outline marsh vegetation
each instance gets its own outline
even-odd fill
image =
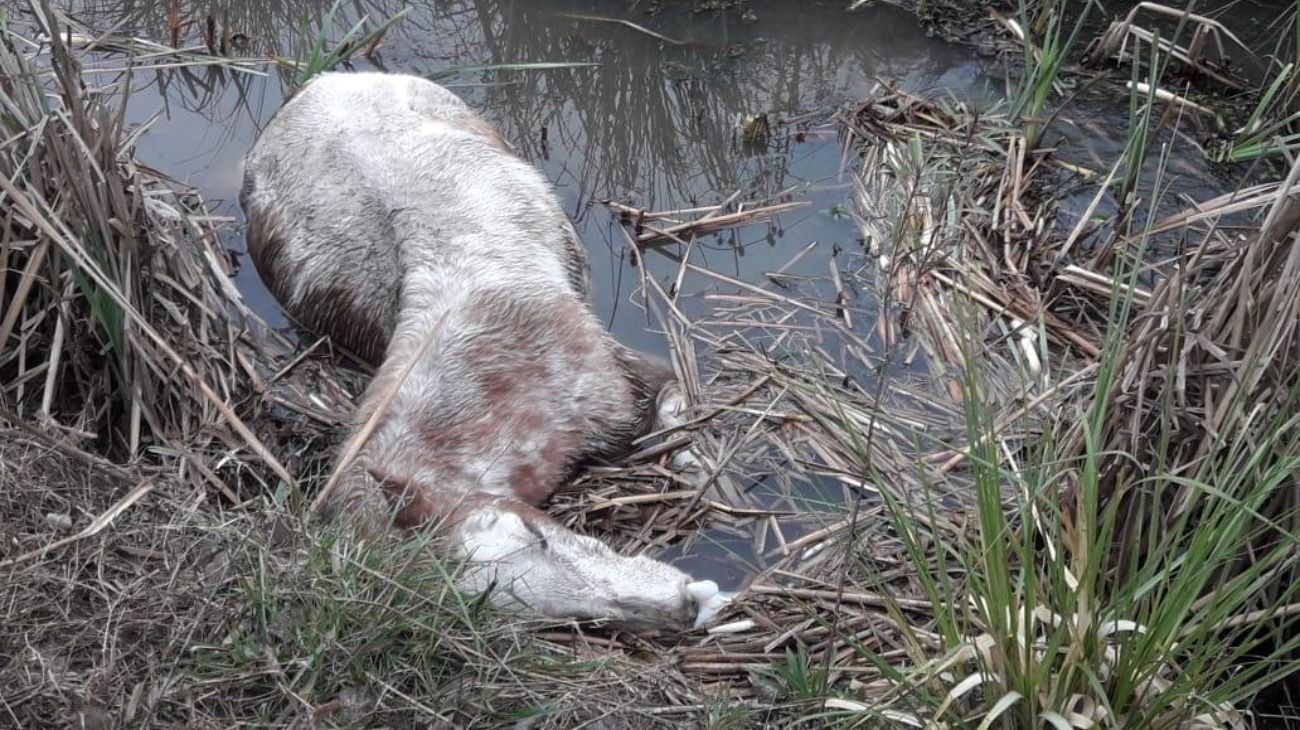
[[[1300,168],[1296,162],[1298,8],[1278,2],[1286,27],[1238,28],[1201,7],[1036,1],[982,6],[900,3],[950,40],[872,50],[866,2],[820,8],[855,43],[763,44],[744,34],[716,48],[691,28],[725,17],[728,30],[792,16],[779,2],[691,8],[482,3],[440,11],[374,3],[46,4],[5,8],[0,49],[0,577],[0,721],[18,726],[541,727],[755,726],[1241,728],[1295,723],[1291,693],[1299,664],[1300,401]],[[420,71],[479,95],[520,151],[557,179],[597,259],[597,307],[619,333],[661,343],[697,406],[688,428],[651,439],[625,463],[595,467],[549,506],[564,522],[628,551],[653,550],[736,571],[740,596],[712,625],[678,637],[529,622],[448,587],[457,564],[437,557],[434,534],[368,541],[310,513],[367,372],[268,307],[230,249],[237,223],[219,175],[194,190],[141,159],[162,123],[132,124],[131,94],[153,94],[222,130],[274,111],[264,102],[325,68],[350,64]],[[721,465],[709,489],[688,489],[663,464],[688,437]],[[427,66],[416,36],[471,50]],[[935,58],[974,49],[985,59],[956,74]],[[1003,89],[945,89],[953,76],[995,78]],[[1118,131],[1109,147],[1085,148],[1079,140],[1099,125]],[[657,65],[621,62],[618,54],[663,53]]]

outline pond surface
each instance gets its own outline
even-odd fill
[[[440,79],[493,122],[516,148],[551,178],[592,255],[594,305],[622,341],[648,350],[665,352],[664,337],[646,331],[646,317],[630,302],[639,277],[602,201],[608,198],[653,210],[715,204],[740,191],[741,199],[765,200],[782,193],[811,205],[781,219],[776,227],[757,226],[713,242],[705,252],[709,266],[752,282],[779,268],[809,241],[850,246],[858,235],[851,221],[835,212],[847,202],[851,178],[842,174],[842,143],[829,128],[795,138],[792,129],[778,129],[767,152],[741,151],[738,130],[741,117],[765,112],[774,118],[821,117],[844,102],[863,97],[881,78],[913,90],[976,93],[999,86],[972,53],[928,37],[911,16],[887,5],[849,15],[841,3],[748,2],[749,15],[664,10],[652,16],[632,11],[626,17],[682,44],[669,44],[626,26],[572,17],[609,14],[620,3],[480,0],[415,6],[384,40],[378,59],[384,69],[437,77],[454,67],[540,62],[595,63],[599,66],[545,71],[462,73]],[[135,74],[129,110],[130,121],[143,124],[158,114],[137,147],[142,160],[199,189],[221,214],[237,217],[241,157],[282,101],[283,84],[274,72],[266,78],[205,69]],[[232,34],[245,34],[253,50],[291,52],[297,26],[317,22],[331,2],[203,3],[191,17],[226,18]],[[91,26],[160,39],[168,37],[166,0],[148,2],[76,3],[76,16]],[[285,322],[250,265],[242,268],[238,283],[255,308],[274,323]],[[346,4],[349,17],[387,18],[405,5],[396,1]],[[650,257],[650,270],[672,276],[678,264],[666,257]],[[810,257],[804,263],[821,276],[825,261]],[[236,229],[229,247],[242,252],[242,229]]]
[[[557,0],[465,0],[419,4],[388,34],[376,64],[385,69],[437,77],[479,110],[553,181],[592,256],[594,306],[621,342],[664,354],[668,343],[639,305],[640,272],[632,265],[620,226],[598,201],[610,199],[649,209],[676,209],[717,203],[739,192],[741,199],[789,198],[810,204],[773,222],[705,240],[695,262],[750,283],[769,285],[765,275],[782,267],[814,242],[816,254],[801,257],[787,273],[824,277],[832,249],[859,249],[857,226],[841,212],[851,203],[852,181],[840,137],[824,121],[838,106],[867,95],[881,81],[928,95],[948,95],[977,104],[993,103],[1005,86],[1005,63],[929,36],[911,15],[883,3],[848,14],[845,0],[827,3],[755,1],[733,11],[694,13],[685,3],[607,3]],[[198,189],[219,213],[235,219],[227,245],[236,252],[244,251],[238,196],[241,157],[281,103],[284,85],[274,70],[265,77],[206,68],[135,72],[128,110],[131,122],[150,125],[137,146],[141,160]],[[186,43],[201,40],[205,18],[252,53],[292,54],[298,27],[317,27],[331,3],[320,0],[227,1],[184,3]],[[169,37],[167,0],[81,1],[67,7],[87,26],[161,40]],[[1076,157],[1111,165],[1123,141],[1126,106],[1101,99],[1084,108],[1084,118],[1059,127]],[[740,540],[719,540],[732,544],[679,560],[734,588],[746,570],[718,556],[747,553]],[[1189,154],[1176,169],[1181,191],[1200,198],[1226,189],[1226,182]],[[758,113],[801,124],[779,125],[765,150],[742,149],[738,120]],[[237,283],[254,308],[277,327],[289,324],[246,261]],[[457,67],[537,62],[593,63],[598,65],[545,71],[444,73]],[[381,0],[357,0],[342,7],[347,18],[386,19],[406,4]],[[647,271],[669,285],[677,274],[678,261],[652,252],[646,259]],[[682,296],[696,298],[719,287],[715,280],[687,278]],[[673,42],[622,24],[577,16],[627,19]],[[121,82],[121,74],[103,71],[90,77],[105,84]]]

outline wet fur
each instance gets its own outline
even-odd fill
[[[584,250],[547,181],[451,92],[421,78],[387,74],[325,74],[312,81],[281,108],[246,157],[240,203],[248,219],[248,250],[263,280],[293,317],[379,368],[354,418],[362,424],[431,332],[433,342],[406,379],[364,449],[340,498],[353,514],[381,514],[401,529],[439,521],[448,529],[453,545],[483,567],[468,578],[470,588],[501,584],[520,602],[548,616],[618,619],[637,626],[688,626],[696,611],[684,588],[690,577],[656,560],[620,557],[601,542],[570,532],[536,508],[585,463],[627,452],[636,437],[676,417],[681,398],[666,362],[624,348],[604,330],[587,302],[588,264]]]

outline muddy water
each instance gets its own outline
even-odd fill
[[[594,306],[622,342],[651,351],[667,352],[666,340],[636,303],[640,274],[629,259],[623,235],[599,201],[612,199],[651,209],[672,209],[715,203],[738,192],[744,200],[782,196],[810,204],[770,225],[751,227],[709,239],[697,253],[708,267],[757,284],[815,241],[817,254],[802,257],[788,273],[824,276],[831,249],[855,250],[858,230],[842,213],[851,196],[841,143],[831,128],[816,124],[841,104],[867,95],[879,78],[913,91],[990,103],[1004,86],[1003,63],[928,36],[911,16],[884,4],[847,14],[843,2],[747,2],[742,11],[692,13],[686,3],[640,4],[621,15],[627,4],[552,0],[464,0],[420,4],[392,31],[382,47],[378,65],[387,70],[438,76],[501,129],[508,139],[551,178],[592,255]],[[240,159],[282,100],[283,84],[274,71],[264,77],[203,68],[134,73],[128,113],[132,122],[150,125],[137,148],[142,160],[199,189],[221,214],[236,220],[227,245],[236,252],[244,251],[237,196]],[[209,15],[251,54],[293,49],[294,28],[317,24],[330,3],[325,0],[229,0],[183,4],[191,20]],[[167,0],[75,1],[75,15],[92,27],[160,39],[167,38]],[[1061,131],[1082,160],[1114,161],[1123,138],[1122,109],[1101,99]],[[743,536],[717,534],[677,560],[734,588],[754,553]],[[738,118],[761,112],[776,120],[803,120],[808,133],[795,135],[796,125],[778,126],[765,150],[743,149],[738,139]],[[288,324],[247,261],[237,281],[250,303],[274,324]],[[1188,156],[1178,184],[1197,198],[1224,188],[1224,182]],[[578,62],[598,65],[547,71],[443,73],[457,67],[533,62]],[[344,7],[349,17],[387,18],[404,4],[382,0],[355,0]],[[668,286],[677,272],[677,262],[667,255],[650,254],[646,269]],[[687,279],[683,292],[688,301],[719,287],[710,280]],[[623,24],[573,17],[582,15],[623,18],[654,29],[665,41]],[[123,80],[111,71],[93,77],[106,85]],[[201,37],[200,22],[185,31],[190,40]]]

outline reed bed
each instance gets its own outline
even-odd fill
[[[783,536],[759,526],[774,556],[704,639],[679,647],[683,670],[702,674],[773,716],[860,725],[1060,727],[1246,727],[1261,689],[1277,686],[1299,668],[1294,652],[1295,484],[1293,284],[1294,179],[1210,201],[1168,218],[1092,229],[1056,227],[1043,171],[1054,165],[1049,153],[1033,153],[1010,119],[884,89],[840,116],[847,149],[860,156],[858,204],[864,251],[834,262],[825,280],[792,280],[776,272],[765,288],[730,280],[689,263],[694,237],[678,239],[682,275],[702,275],[723,285],[707,318],[687,318],[673,289],[646,283],[665,330],[690,340],[710,393],[738,393],[747,404],[746,448],[730,451],[738,474],[754,473],[766,454],[781,454],[784,469],[831,476],[843,490],[837,519],[804,506],[805,532]],[[1153,232],[1172,230],[1196,237],[1200,245],[1154,265],[1147,256]],[[719,210],[628,214],[630,247],[641,242],[640,223],[722,214]],[[1243,212],[1255,216],[1258,233],[1233,241],[1218,223]]]
[[[1029,138],[1042,132],[1017,120],[888,92],[851,111],[846,126],[865,145],[859,199],[865,241],[877,264],[875,282],[896,326],[880,326],[880,339],[911,332],[939,366],[967,424],[966,445],[922,456],[921,485],[946,482],[965,464],[971,502],[954,510],[912,505],[882,489],[889,528],[909,553],[902,561],[926,599],[882,590],[875,597],[900,626],[897,664],[869,645],[845,656],[879,672],[870,692],[825,698],[826,713],[850,724],[900,723],[918,726],[1246,727],[1259,691],[1283,681],[1297,670],[1293,641],[1295,480],[1293,302],[1294,169],[1285,182],[1203,203],[1162,221],[1122,211],[1114,227],[1055,230],[1041,172],[1055,163],[1050,152],[1035,152]],[[1166,261],[1151,262],[1153,233],[1172,229],[1197,238],[1197,245]],[[899,482],[850,438],[842,440],[864,478],[879,484]],[[1254,215],[1253,232],[1234,240],[1218,225],[1243,211]],[[857,581],[888,576],[858,554]],[[1139,164],[1149,131],[1145,123],[1133,128]],[[1122,159],[1102,185],[1139,167]],[[948,530],[943,521],[965,522],[966,530]]]

